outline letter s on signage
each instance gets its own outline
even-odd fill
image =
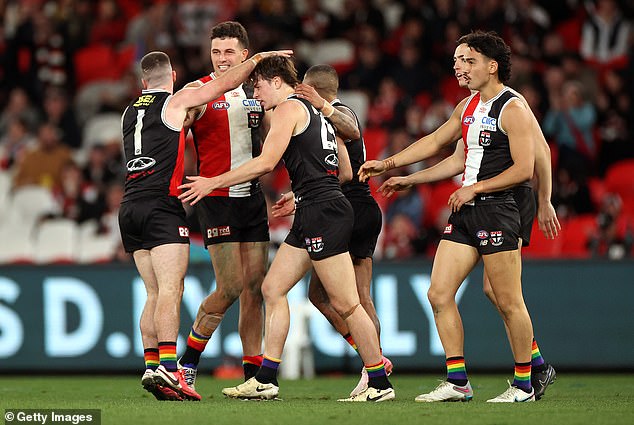
[[[22,346],[24,339],[24,331],[22,322],[18,314],[2,303],[0,303],[0,358],[7,358],[16,354]],[[19,285],[12,280],[4,277],[0,277],[0,301],[9,304],[14,304],[19,295],[20,291]]]

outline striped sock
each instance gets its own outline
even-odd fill
[[[186,364],[191,366],[196,367],[200,361],[200,357],[210,339],[210,336],[201,335],[195,332],[193,328],[192,328],[188,337],[187,342],[186,350],[181,359],[181,364],[184,365]]]
[[[386,389],[391,387],[391,385],[387,379],[384,363],[382,359],[379,363],[372,365],[364,365],[365,369],[368,375],[368,386],[378,389]]]
[[[145,365],[146,369],[156,370],[160,364],[159,359],[159,352],[158,348],[145,348],[144,351],[144,355]]]
[[[173,372],[177,371],[176,352],[176,342],[159,342],[158,346],[159,350],[160,364],[164,366],[167,371]]]
[[[465,361],[463,356],[458,356],[454,357],[446,358],[447,377],[447,381],[455,385],[462,386],[466,385],[468,381],[466,370]]]
[[[350,333],[347,334],[342,337],[348,342],[348,343],[355,351],[359,351],[358,350],[357,346],[353,338]]]
[[[242,362],[245,380],[245,381],[256,375],[257,372],[262,364],[263,358],[262,354],[255,356],[242,356]]]
[[[532,387],[530,378],[531,372],[531,365],[530,361],[525,363],[515,363],[515,367],[514,378],[512,386],[519,388],[529,393]]]
[[[281,359],[270,357],[263,355],[263,358],[261,366],[255,376],[258,382],[263,383],[273,383],[274,385],[278,385],[277,380],[277,374]]]
[[[531,366],[533,372],[537,372],[545,369],[545,361],[541,354],[541,353],[534,337],[532,343],[532,349]]]

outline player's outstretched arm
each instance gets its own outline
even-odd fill
[[[439,163],[431,167],[406,176],[393,177],[384,182],[378,190],[383,196],[388,197],[392,196],[397,191],[404,190],[414,185],[434,182],[450,178],[464,171],[464,151],[462,143],[458,141],[454,153]]]
[[[466,98],[457,105],[449,119],[436,130],[432,133],[416,141],[402,151],[381,161],[375,160],[366,161],[359,169],[359,180],[364,181],[371,177],[380,175],[391,169],[412,164],[428,158],[436,154],[445,146],[457,140],[461,137],[461,115],[465,105]]]
[[[307,119],[305,109],[296,102],[286,101],[276,107],[271,118],[271,126],[260,155],[246,162],[239,167],[214,177],[192,176],[187,176],[189,182],[179,186],[178,188],[185,191],[178,197],[183,202],[189,202],[192,206],[215,189],[227,187],[252,180],[273,170],[281,158],[289,142],[298,121],[304,124]]]

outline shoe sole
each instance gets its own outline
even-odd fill
[[[184,401],[179,394],[173,390],[164,386],[160,386],[153,382],[147,382],[147,379],[146,382],[143,382],[142,385],[144,389],[152,394],[157,400],[162,401]]]
[[[470,402],[473,398],[473,396],[469,396],[464,398],[458,399],[434,400],[436,401],[418,400],[415,399],[414,401],[420,403],[424,403],[451,402]]]

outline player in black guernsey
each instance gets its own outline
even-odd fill
[[[133,254],[134,261],[146,287],[147,297],[140,324],[146,359],[146,369],[141,384],[158,399],[183,400],[200,400],[200,396],[186,383],[182,374],[176,367],[176,340],[178,335],[180,303],[189,254],[189,231],[186,224],[184,210],[177,197],[179,184],[183,174],[183,141],[182,128],[189,109],[206,103],[238,85],[245,80],[258,61],[267,56],[281,54],[276,52],[261,53],[217,79],[199,87],[183,89],[172,95],[175,75],[168,56],[162,52],[150,52],[141,59],[143,93],[125,109],[122,118],[122,131],[127,172],[124,195],[119,214],[119,225],[125,249]]]
[[[331,105],[321,113],[305,100],[292,96],[298,82],[295,68],[290,60],[283,58],[270,58],[260,63],[251,76],[255,89],[255,97],[267,111],[273,109],[270,129],[264,143],[261,155],[235,169],[216,177],[188,177],[192,182],[180,186],[187,190],[180,196],[183,201],[195,203],[212,190],[251,180],[273,170],[278,161],[283,158],[288,170],[297,204],[296,214],[291,231],[277,253],[262,286],[266,307],[264,360],[255,377],[236,387],[222,389],[225,395],[234,398],[275,398],[278,394],[277,371],[290,322],[287,293],[305,274],[312,265],[320,277],[334,307],[346,322],[359,346],[360,354],[369,373],[369,388],[356,397],[344,401],[386,401],[394,398],[395,393],[386,375],[376,333],[371,320],[360,304],[355,282],[354,270],[348,251],[348,242],[352,228],[352,208],[340,189],[338,177],[338,151],[334,128],[325,118],[334,113]]]
[[[342,180],[342,191],[351,204],[354,212],[354,223],[349,245],[349,250],[354,266],[358,294],[362,305],[372,320],[380,341],[380,322],[371,295],[370,288],[372,276],[372,257],[382,225],[382,214],[371,193],[368,183],[360,181],[357,174],[359,169],[366,159],[364,140],[361,133],[359,120],[353,110],[344,104],[337,98],[339,82],[337,72],[331,65],[314,65],[308,69],[301,84],[296,87],[296,94],[300,97],[309,100],[314,107],[322,110],[327,102],[334,107],[335,113],[327,119],[333,123],[338,137],[344,137],[352,172],[352,178],[348,181]],[[357,347],[345,322],[334,309],[317,274],[312,272],[309,287],[309,298],[312,302],[352,347]],[[293,214],[292,196],[285,194],[273,207],[273,216]],[[350,394],[354,396],[366,389],[368,381],[367,371],[363,367],[360,381]],[[387,374],[391,374],[392,364],[388,358],[383,357]]]

